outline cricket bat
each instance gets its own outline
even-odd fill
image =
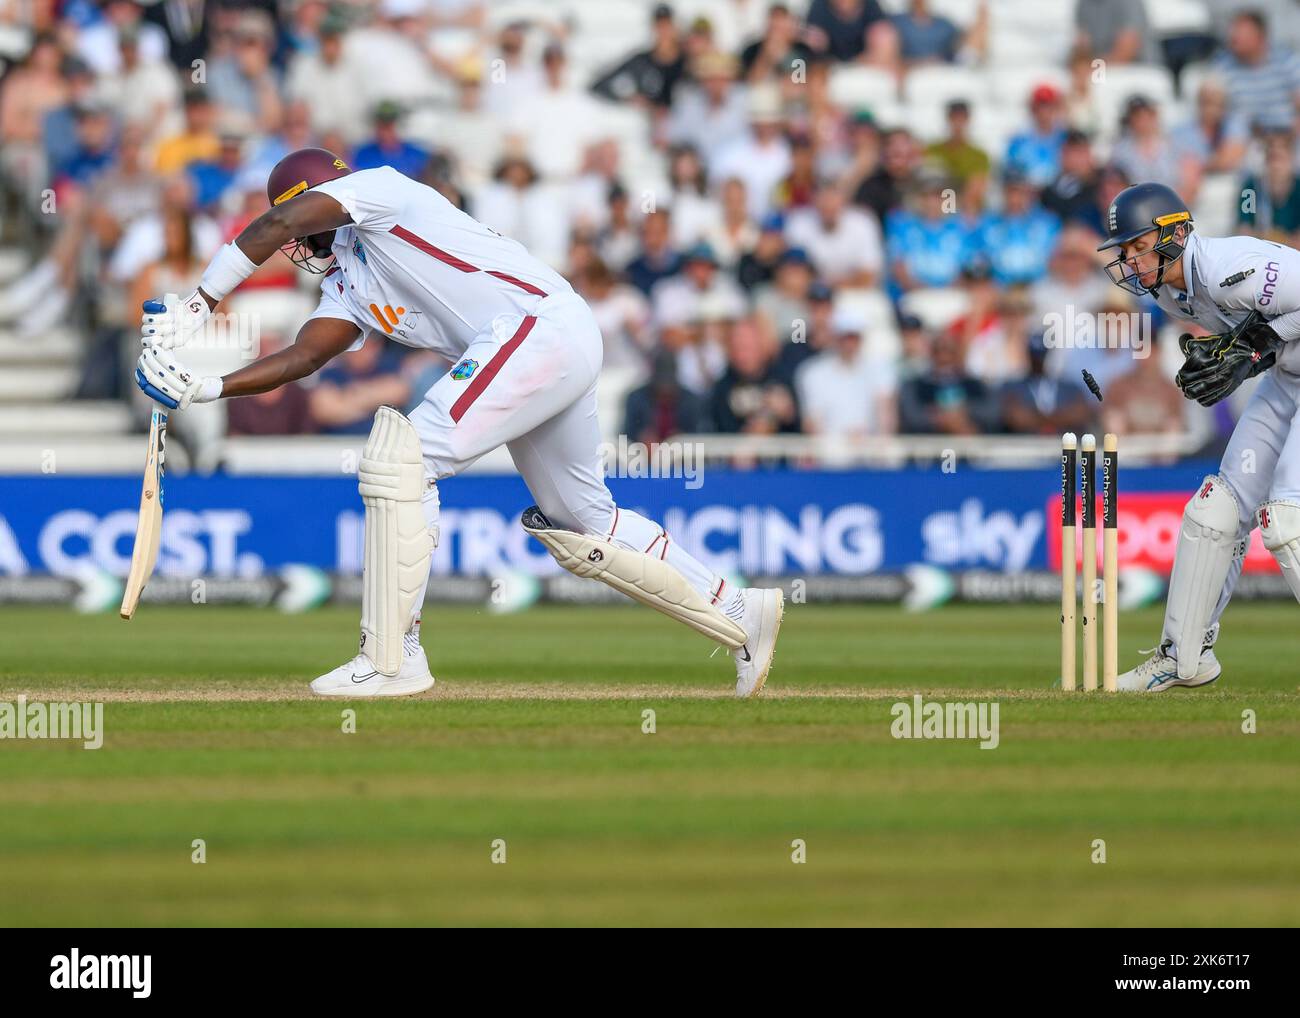
[[[154,569],[159,551],[163,512],[163,485],[165,444],[168,416],[166,411],[155,407],[152,412],[138,521],[129,573],[126,580],[120,615],[126,621],[133,617],[144,589]]]

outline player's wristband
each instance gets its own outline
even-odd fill
[[[224,385],[223,378],[216,376],[205,376],[200,381],[200,388],[193,398],[192,403],[204,403],[213,401],[221,397]]]
[[[217,302],[222,300],[258,268],[233,241],[222,247],[207,268],[200,282],[200,288]]]

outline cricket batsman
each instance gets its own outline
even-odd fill
[[[410,418],[387,406],[377,412],[357,473],[365,514],[360,648],[355,658],[313,680],[311,690],[325,696],[393,696],[420,693],[435,684],[420,638],[421,611],[439,530],[439,484],[504,443],[536,502],[520,520],[566,570],[606,584],[729,647],[735,660],[737,697],[757,695],[768,677],[784,608],[780,589],[737,588],[699,562],[651,520],[615,503],[603,479],[595,396],[604,345],[593,314],[562,277],[515,242],[476,222],[435,191],[387,167],[352,172],[342,159],[323,149],[303,149],[286,156],[273,170],[266,186],[271,207],[214,257],[193,294],[145,302],[136,384],[159,405],[182,411],[193,403],[257,394],[309,375],[374,333],[408,346],[433,350],[455,366],[428,390]],[[290,346],[222,377],[196,377],[184,367],[183,344],[201,331],[218,303],[280,249],[299,267],[322,275],[320,303]]]
[[[1106,271],[1115,284],[1136,295],[1149,294],[1171,315],[1198,323],[1213,334],[1201,337],[1183,334],[1179,345],[1186,359],[1175,380],[1186,397],[1208,407],[1219,403],[1250,377],[1264,373],[1233,433],[1216,474],[1205,478],[1185,508],[1175,555],[1161,641],[1149,660],[1118,677],[1119,690],[1157,692],[1212,683],[1222,671],[1214,652],[1222,615],[1239,577],[1253,527],[1260,526],[1264,544],[1277,561],[1292,591],[1300,599],[1300,343],[1300,251],[1271,242],[1245,236],[1215,239],[1197,237],[1189,210],[1173,189],[1154,183],[1142,183],[1123,190],[1108,208],[1106,241],[1098,249],[1116,252]]]

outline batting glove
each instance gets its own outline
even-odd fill
[[[157,403],[170,410],[184,410],[194,403],[208,402],[217,399],[221,394],[223,384],[221,378],[213,376],[196,378],[181,364],[173,352],[151,345],[146,345],[138,361],[135,376],[136,383],[143,392]]]
[[[206,301],[197,289],[182,301],[174,294],[168,294],[161,300],[144,301],[141,327],[142,345],[153,345],[166,350],[183,345],[202,332],[212,313]]]

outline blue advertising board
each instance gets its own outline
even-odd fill
[[[920,562],[952,570],[981,569],[1010,572],[1048,568],[1048,508],[1060,485],[1055,471],[912,468],[893,471],[709,471],[697,487],[678,479],[610,478],[617,502],[661,521],[676,540],[721,573],[859,576],[899,570]],[[253,578],[290,564],[307,564],[336,574],[360,572],[363,513],[354,478],[230,476],[176,476],[167,481],[160,575]],[[129,477],[0,476],[0,576],[75,576],[89,564],[116,576],[128,569],[139,495],[139,480]],[[516,476],[466,475],[442,483],[441,541],[432,567],[435,575],[488,576],[515,569],[549,577],[556,565],[518,526],[519,513],[533,500]],[[1191,492],[1211,464],[1184,464],[1174,467],[1124,470],[1120,498],[1131,492]]]

